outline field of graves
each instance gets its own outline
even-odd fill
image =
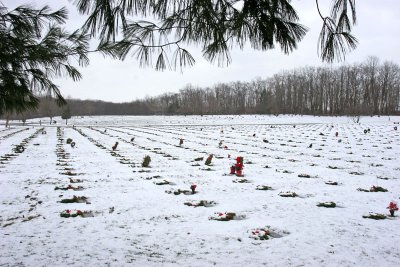
[[[262,116],[205,116],[198,119],[189,116],[172,118],[156,117],[131,121],[115,117],[75,118],[66,125],[60,118],[56,124],[49,125],[36,120],[26,125],[13,125],[0,131],[0,266],[176,266],[262,266],[395,266],[400,264],[400,214],[397,210],[391,217],[388,208],[390,201],[400,202],[400,126],[396,117],[362,118],[359,124],[350,119],[327,117],[320,118],[293,116],[266,119]]]

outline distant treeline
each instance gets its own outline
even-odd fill
[[[289,71],[285,71],[266,79],[257,79],[250,82],[241,82],[221,83],[210,87],[204,88],[188,85],[176,93],[166,93],[162,95],[132,102],[119,104],[99,101],[68,100],[71,116],[96,115],[196,115],[209,114],[302,114],[325,115],[386,115],[399,114],[400,69],[397,64],[390,62],[380,63],[376,57],[370,57],[363,63],[342,66],[337,68],[323,67],[306,67]],[[24,118],[57,116],[61,115],[63,108],[58,108],[53,100],[43,99],[38,110],[27,114],[21,114]]]

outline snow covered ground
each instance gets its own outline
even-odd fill
[[[362,218],[370,212],[388,215],[387,206],[392,199],[400,203],[400,132],[399,117],[361,117],[359,125],[349,117],[275,116],[249,116],[95,117],[72,118],[66,127],[59,117],[56,125],[46,125],[48,118],[30,120],[27,126],[13,124],[10,129],[0,127],[0,266],[273,266],[400,266],[400,213],[382,220]],[[230,167],[238,155],[244,158],[243,178],[229,175]],[[68,210],[92,211],[93,217],[62,218],[59,213]],[[230,221],[209,220],[223,212],[235,212],[236,218]],[[217,203],[208,207],[186,206],[186,202],[197,203],[200,199]],[[267,240],[254,239],[259,228],[268,230],[271,237]],[[192,184],[197,185],[195,194],[173,194],[179,189],[189,191]],[[380,186],[389,192],[362,192],[359,188],[369,191],[372,186]],[[316,207],[319,202],[336,202],[336,208]],[[83,197],[84,203],[63,203],[74,196]],[[143,159],[148,154],[151,158],[150,168],[141,167]],[[289,191],[297,193],[298,197],[283,197],[278,194]],[[205,165],[205,160],[212,153],[214,157],[210,166]],[[261,185],[272,187],[270,190],[256,190]],[[74,147],[67,143],[68,137],[75,143]],[[119,143],[116,150],[111,150],[115,142]],[[18,152],[14,151],[18,145],[24,147]],[[69,185],[83,190],[67,189]],[[336,181],[338,185],[325,184]]]

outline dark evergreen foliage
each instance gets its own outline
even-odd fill
[[[67,12],[65,8],[53,12],[47,5],[38,10],[28,5],[19,7],[10,11],[0,3],[0,114],[14,112],[20,112],[38,107],[38,94],[44,94],[55,97],[59,104],[66,104],[60,92],[59,87],[52,81],[56,77],[66,76],[78,81],[82,76],[72,64],[74,58],[78,64],[83,66],[88,64],[87,52],[89,36],[77,31],[71,34],[61,28],[67,17]]]
[[[142,65],[152,65],[155,60],[155,68],[159,70],[193,65],[195,60],[183,45],[197,44],[202,47],[203,55],[208,61],[229,64],[231,60],[230,49],[236,46],[243,48],[248,42],[254,50],[267,50],[279,45],[283,52],[287,54],[294,50],[307,32],[307,28],[299,23],[298,15],[290,0],[248,0],[244,1],[232,0],[142,0],[138,1],[128,0],[111,1],[107,0],[76,0],[75,3],[81,13],[89,16],[84,26],[91,36],[100,38],[99,48],[107,47],[115,49],[110,54],[123,58],[130,54],[138,58]],[[330,62],[337,58],[341,59],[348,50],[355,48],[357,41],[351,34],[351,24],[356,23],[355,0],[333,0],[330,16],[322,16],[317,2],[318,11],[323,21],[323,25],[319,42],[322,50],[321,56],[324,61]],[[151,20],[138,20],[137,17],[147,19],[151,16]]]

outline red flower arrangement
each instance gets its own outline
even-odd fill
[[[253,229],[252,228],[250,237],[257,240],[268,240],[270,238],[270,234],[271,234],[270,230],[266,228],[259,228],[257,229]]]
[[[195,193],[195,190],[197,186],[196,184],[192,184],[190,188],[191,189],[193,194]]]
[[[396,202],[392,201],[388,204],[390,205],[386,208],[389,209],[390,215],[392,217],[394,217],[394,212],[399,210],[398,209]]]
[[[236,159],[235,169],[236,171],[236,176],[240,176],[239,177],[243,176],[242,171],[244,166],[243,165],[243,157],[238,156]]]
[[[67,209],[60,213],[60,216],[66,218],[72,217],[83,216],[83,212],[80,210],[71,210]]]

